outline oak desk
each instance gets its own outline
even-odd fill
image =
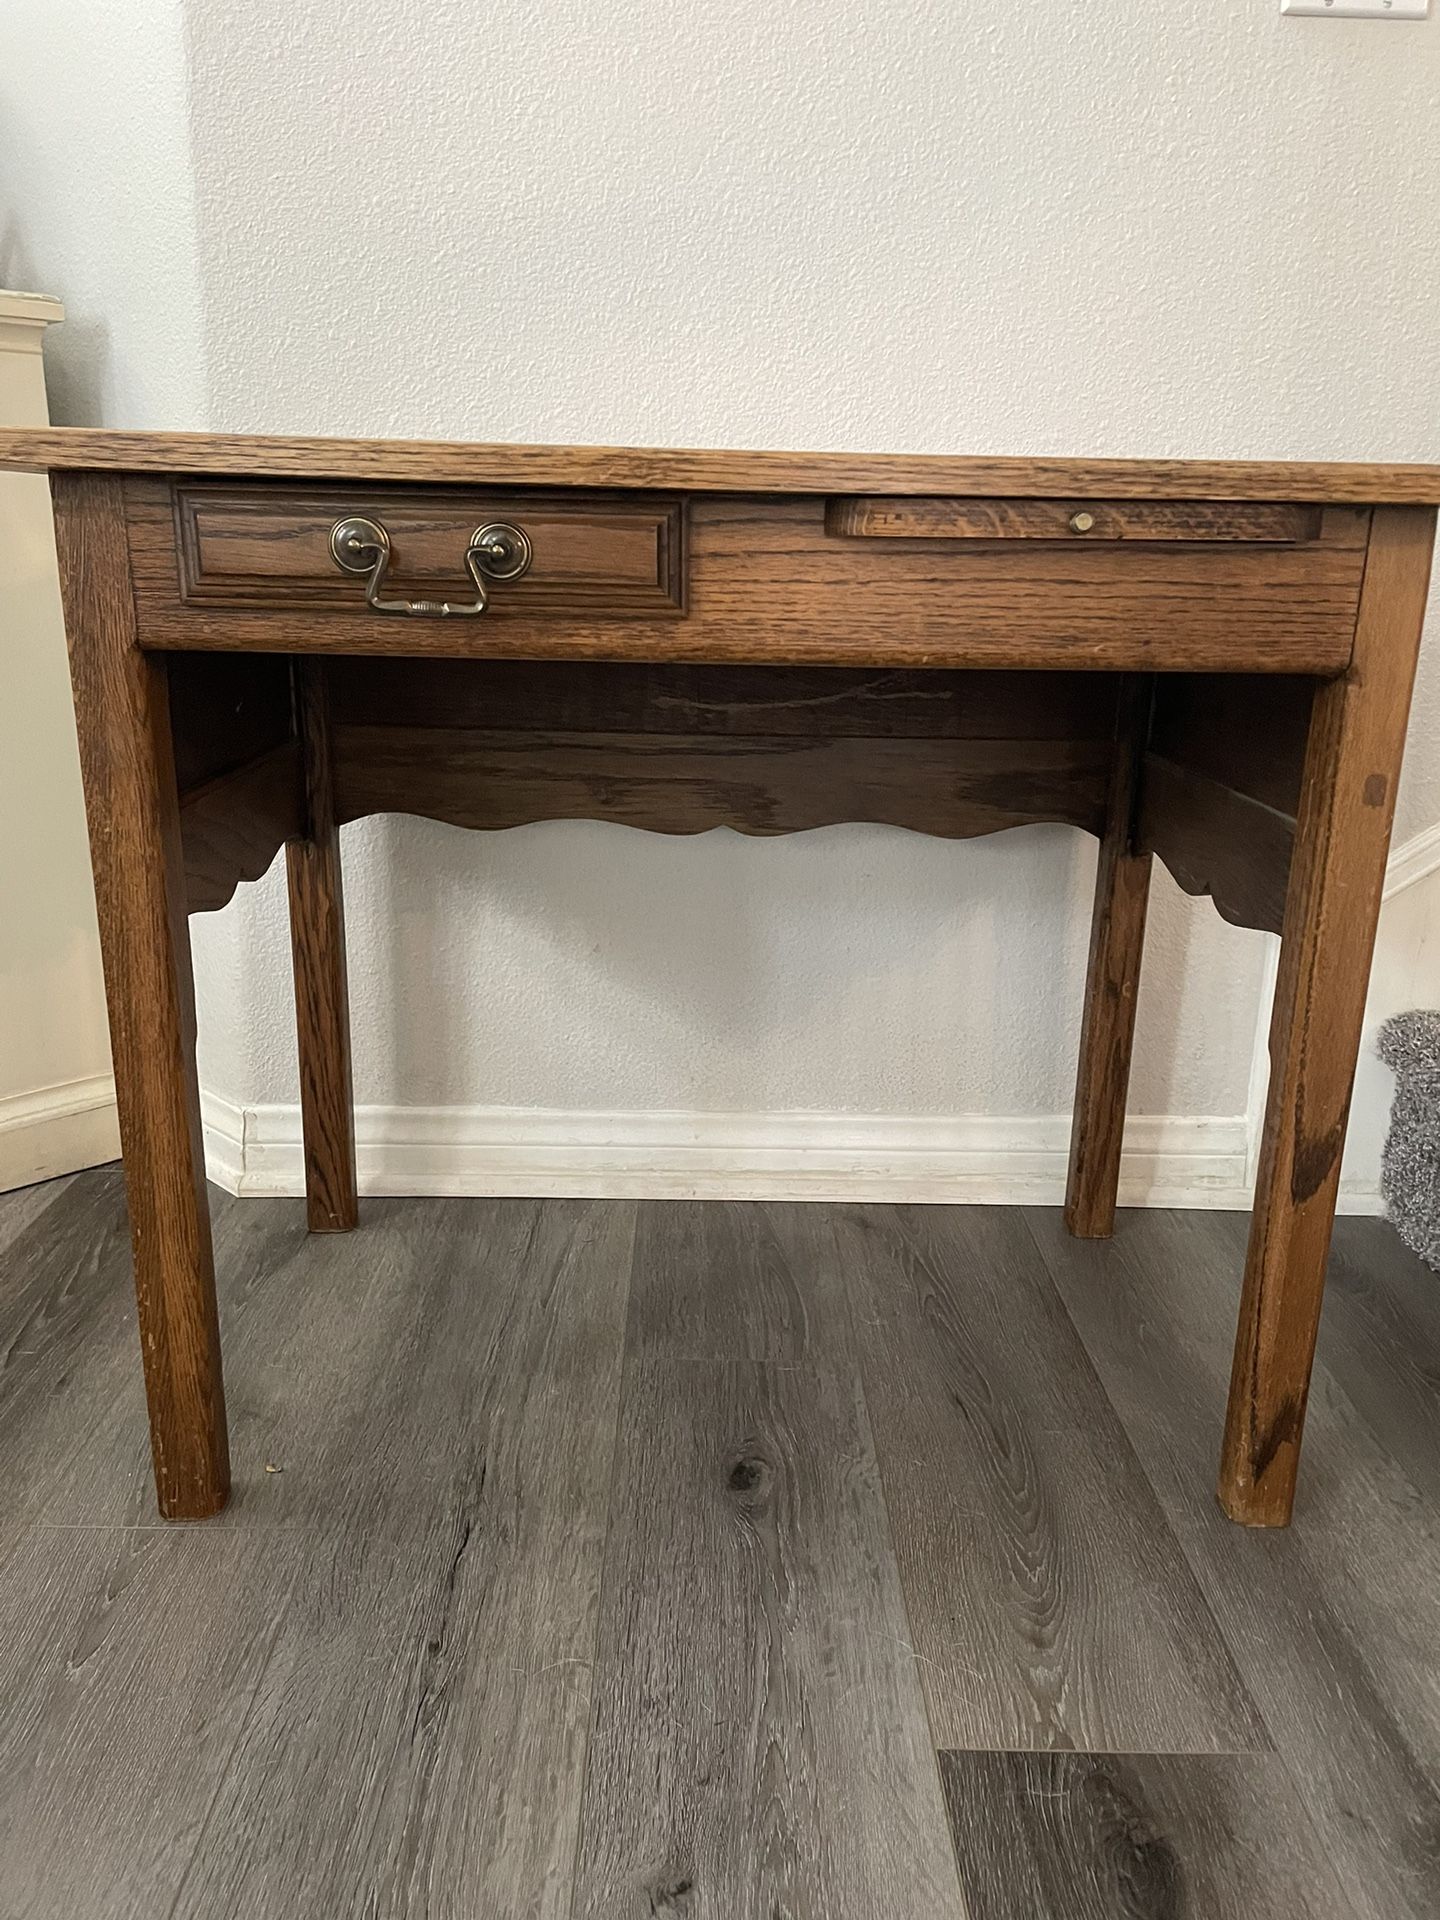
[[[357,1221],[338,823],[401,810],[486,829],[553,817],[599,817],[657,830],[778,833],[854,819],[961,837],[1037,821],[1069,822],[1101,839],[1067,1205],[1073,1233],[1111,1232],[1151,855],[1233,921],[1284,936],[1271,1035],[1272,1072],[1218,1492],[1235,1520],[1277,1526],[1289,1520],[1350,1095],[1440,494],[1440,468],[693,453],[47,431],[0,434],[0,465],[51,473],[107,981],[158,1498],[166,1517],[211,1515],[228,1495],[227,1437],[196,1081],[187,913],[216,907],[287,848],[310,1227],[344,1231]]]

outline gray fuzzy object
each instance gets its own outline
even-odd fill
[[[1381,1030],[1377,1041],[1380,1056],[1397,1074],[1397,1087],[1382,1165],[1382,1194],[1390,1218],[1405,1243],[1428,1264],[1440,1271],[1440,1011],[1413,1011],[1392,1017]]]

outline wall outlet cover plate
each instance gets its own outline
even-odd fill
[[[1429,13],[1429,0],[1281,0],[1281,13],[1305,16],[1405,20],[1419,20],[1427,18]]]

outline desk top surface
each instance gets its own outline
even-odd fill
[[[0,431],[0,469],[210,474],[216,476],[365,482],[643,489],[722,493],[1068,496],[1310,502],[1359,505],[1440,503],[1440,465],[1239,461],[1122,460],[544,446],[47,428]]]

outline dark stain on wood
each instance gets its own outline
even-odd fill
[[[1257,1477],[1261,1477],[1267,1472],[1285,1447],[1297,1445],[1304,1421],[1305,1395],[1296,1395],[1285,1398],[1262,1428],[1257,1421],[1254,1448]]]
[[[1296,1203],[1302,1203],[1314,1195],[1337,1168],[1343,1151],[1351,1100],[1347,1094],[1342,1112],[1327,1131],[1312,1135],[1305,1129],[1303,1101],[1300,1121],[1296,1127],[1289,1192]]]

